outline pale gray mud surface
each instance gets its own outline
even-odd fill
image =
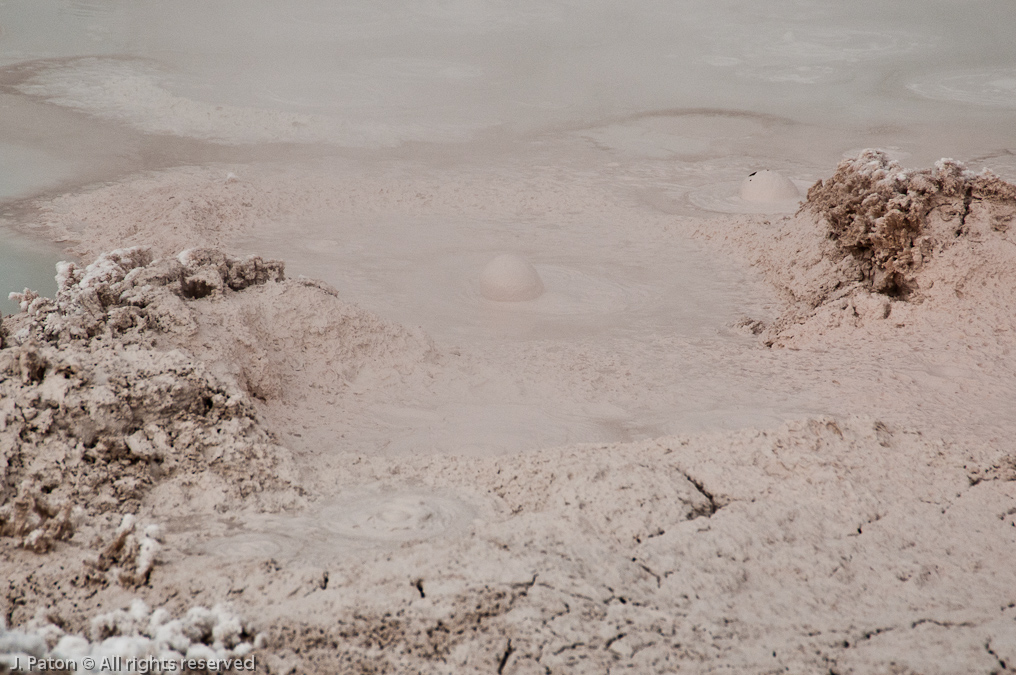
[[[383,454],[364,441],[371,426],[386,434],[393,410],[435,394],[469,404],[472,385],[486,377],[541,392],[613,392],[636,373],[569,380],[551,359],[521,361],[515,380],[470,355],[348,303],[325,283],[286,278],[281,263],[199,249],[160,259],[143,247],[104,254],[90,267],[63,266],[56,299],[23,296],[26,312],[5,319],[1,367],[3,472],[0,546],[6,643],[47,653],[63,648],[106,650],[128,644],[158,651],[180,630],[194,635],[174,649],[221,655],[255,654],[266,673],[905,673],[1003,673],[1016,662],[1016,475],[1013,366],[1016,253],[1008,227],[1015,209],[1009,188],[974,194],[979,178],[947,163],[932,172],[904,172],[879,154],[844,163],[821,195],[853,183],[887,198],[857,200],[852,228],[831,228],[828,204],[815,197],[795,216],[728,218],[699,224],[696,237],[758,271],[783,299],[776,318],[742,320],[739,330],[758,342],[699,346],[718,369],[755,360],[730,387],[770,377],[837,411],[757,428],[663,435],[646,441],[573,444],[509,454],[469,454],[459,446]],[[419,428],[439,423],[421,410]],[[942,171],[959,182],[943,191]]]

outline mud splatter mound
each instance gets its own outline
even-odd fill
[[[804,208],[824,218],[829,228],[829,235],[841,249],[858,260],[865,284],[872,290],[892,296],[907,297],[917,286],[916,273],[923,261],[941,242],[944,233],[935,230],[951,228],[953,237],[963,235],[967,219],[978,202],[987,200],[1011,204],[1016,214],[1016,187],[989,172],[975,174],[951,159],[939,160],[932,169],[906,170],[880,150],[863,150],[858,157],[841,162],[832,178],[818,182],[809,190]],[[1006,229],[1010,218],[996,217],[994,224],[997,229]],[[932,213],[937,211],[938,220],[948,222],[951,227],[935,228]]]
[[[191,325],[189,313],[183,305],[187,301],[284,280],[284,264],[280,261],[265,261],[256,255],[240,260],[213,249],[193,249],[182,252],[177,258],[154,259],[151,249],[143,246],[106,252],[84,269],[71,261],[57,265],[58,290],[55,299],[43,298],[33,291],[11,294],[11,298],[19,301],[25,316],[14,317],[13,325],[8,329],[14,342],[21,343],[37,340],[57,345],[75,340],[88,340],[98,337],[117,338],[128,343],[138,342],[147,333],[172,332]]]
[[[242,260],[209,250],[187,251],[178,258],[154,261],[148,249],[134,248],[107,253],[85,268],[65,262],[58,267],[59,291],[52,300],[28,291],[16,295],[25,311],[3,321],[5,340],[0,359],[0,533],[37,552],[47,551],[54,541],[74,534],[73,507],[83,507],[88,513],[136,512],[147,495],[156,491],[160,508],[176,508],[198,493],[216,503],[243,500],[271,492],[293,492],[294,480],[291,457],[260,424],[252,401],[236,383],[214,374],[199,360],[167,338],[193,329],[193,314],[186,305],[202,298],[283,280],[283,264],[254,257]]]
[[[1016,217],[1016,186],[987,171],[973,173],[954,160],[942,159],[929,169],[905,169],[881,151],[868,149],[841,163],[833,175],[810,188],[807,201],[796,214],[780,218],[744,217],[718,228],[712,225],[697,230],[695,235],[718,244],[760,272],[785,301],[784,309],[769,321],[747,316],[734,327],[756,336],[766,347],[791,348],[840,346],[868,339],[880,344],[898,344],[904,352],[923,340],[942,349],[983,339],[1002,355],[1010,350],[1004,336],[1011,333],[1016,269],[1013,222]],[[953,354],[949,358],[954,364],[966,358]],[[949,332],[942,329],[961,317]]]
[[[214,249],[189,249],[173,257],[155,259],[150,248],[136,247],[104,253],[90,265],[58,264],[58,291],[52,300],[29,290],[13,295],[24,311],[3,320],[0,370],[0,535],[36,552],[47,552],[55,542],[73,536],[78,506],[86,514],[138,514],[157,519],[179,515],[180,510],[209,513],[234,507],[273,510],[302,501],[293,454],[277,442],[274,431],[287,406],[323,396],[345,401],[356,395],[352,386],[399,387],[400,376],[431,355],[432,344],[421,331],[402,328],[338,298],[336,289],[309,279],[286,280],[283,263],[254,256],[239,259]]]

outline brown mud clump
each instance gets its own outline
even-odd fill
[[[980,201],[1012,205],[1016,214],[1016,187],[987,171],[975,174],[951,159],[940,160],[931,170],[905,170],[879,150],[865,150],[858,157],[841,162],[832,178],[818,181],[809,191],[802,209],[813,212],[828,223],[828,235],[842,251],[856,259],[865,285],[872,291],[904,299],[919,287],[915,276],[925,260],[946,243],[943,238],[965,235],[967,220]],[[993,228],[1002,232],[1008,227],[1012,214],[993,219]],[[936,220],[944,226],[936,228]]]

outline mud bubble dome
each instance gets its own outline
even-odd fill
[[[498,256],[487,264],[480,275],[480,290],[485,299],[502,302],[516,302],[537,299],[544,291],[544,285],[537,271],[529,261],[517,254],[510,253]]]
[[[752,173],[741,183],[740,196],[743,200],[750,202],[762,202],[766,203],[779,202],[799,199],[801,195],[797,187],[790,179],[775,171],[763,169]]]

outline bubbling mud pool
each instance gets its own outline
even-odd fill
[[[1011,204],[974,205],[964,235],[934,219],[940,250],[914,242],[923,304],[868,294],[801,198],[844,157],[881,145],[916,168],[949,156],[1015,176],[1010,36],[983,31],[967,6],[773,1],[764,7],[586,3],[358,2],[6,0],[0,27],[0,158],[12,225],[61,243],[87,263],[106,250],[152,246],[101,258],[99,269],[64,267],[62,300],[6,321],[0,453],[12,453],[2,517],[3,574],[22,595],[0,603],[7,624],[48,636],[109,628],[89,621],[132,594],[180,614],[189,602],[232,600],[277,632],[258,646],[268,672],[347,673],[350,652],[386,672],[667,672],[690,661],[733,670],[873,672],[892,659],[929,674],[948,661],[926,644],[947,645],[960,673],[995,669],[1012,630],[1011,529],[1011,306]],[[10,281],[51,295],[52,261],[14,238],[0,248],[0,275],[27,263],[39,282]],[[528,262],[485,274],[491,261],[510,251]],[[986,0],[977,7],[1011,17],[1011,4]]]
[[[539,274],[528,260],[516,254],[501,254],[485,266],[480,275],[481,294],[487,299],[502,302],[519,302],[533,300],[544,294],[545,286]]]
[[[317,197],[300,201],[301,216],[280,226],[268,221],[237,241],[241,248],[288,260],[289,273],[322,279],[365,308],[407,326],[419,326],[434,339],[438,352],[456,356],[426,393],[406,389],[401,401],[375,401],[369,414],[375,429],[346,434],[340,447],[396,456],[438,452],[492,455],[571,443],[628,440],[683,429],[744,426],[812,410],[812,403],[794,393],[767,398],[748,387],[733,393],[711,363],[697,355],[719,343],[750,351],[752,338],[732,325],[747,313],[763,317],[769,297],[735,268],[707,255],[693,242],[670,229],[673,218],[628,198],[617,198],[588,177],[489,166],[481,172],[450,170],[434,176],[375,176],[365,181],[357,171],[289,174],[284,184],[272,177],[267,186],[304,186]],[[505,251],[521,251],[544,287],[538,296],[504,301],[490,298],[483,288],[485,269]],[[287,441],[306,448],[337,447],[330,423]],[[251,168],[223,190],[261,185],[263,178]],[[722,373],[746,372],[738,365],[721,367]]]
[[[350,192],[340,216],[304,205],[304,213],[281,230],[269,221],[238,241],[238,245],[289,260],[292,271],[324,280],[376,312],[409,325],[419,325],[438,339],[469,342],[511,339],[561,339],[598,335],[675,333],[690,339],[713,339],[744,313],[756,311],[765,294],[744,291],[739,270],[704,258],[696,244],[668,233],[667,215],[640,204],[617,201],[587,177],[505,169],[484,177],[452,170],[436,181],[402,177],[380,182],[380,193],[371,194],[374,183],[338,178],[327,189]],[[523,293],[506,303],[484,288],[487,275],[509,291],[520,283]],[[501,270],[489,269],[490,262],[514,250],[524,260]]]

